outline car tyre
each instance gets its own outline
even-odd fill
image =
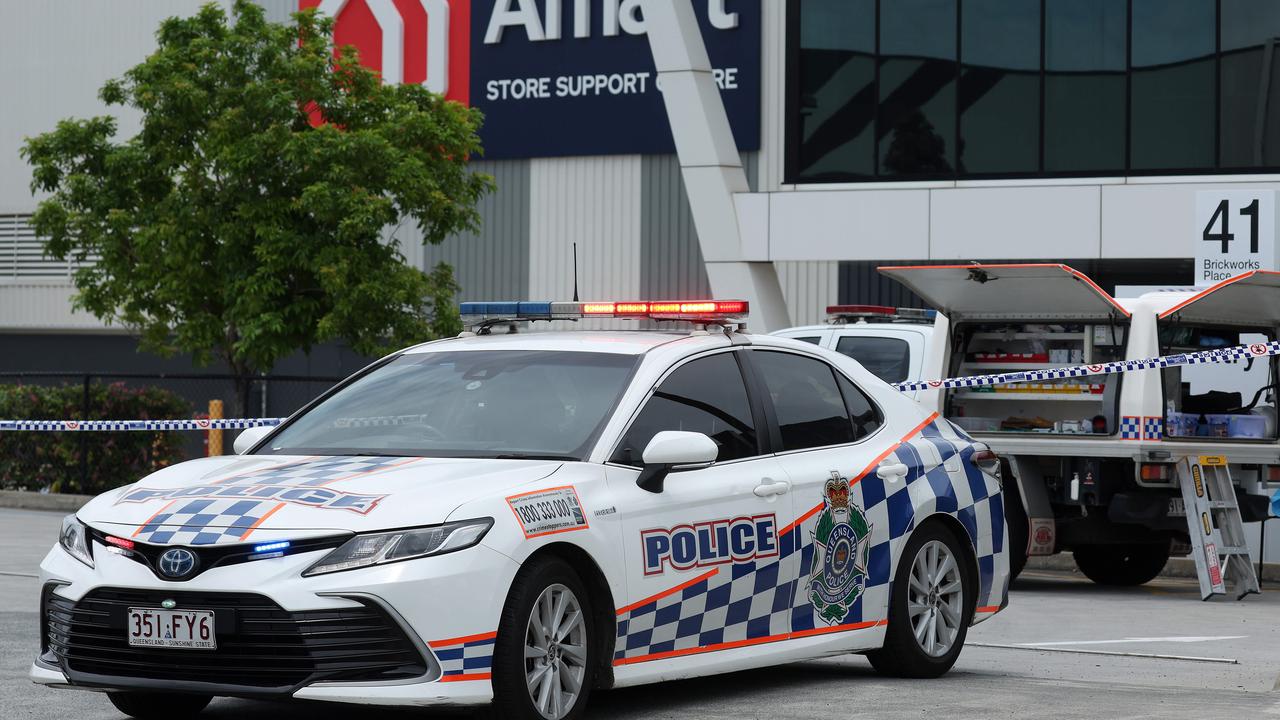
[[[1073,554],[1078,567],[1084,575],[1097,584],[1112,586],[1134,586],[1143,584],[1157,577],[1164,568],[1170,555],[1168,544],[1125,544],[1121,545],[1098,545],[1075,548]]]
[[[895,677],[932,678],[945,674],[954,664],[962,648],[975,607],[976,591],[972,568],[971,549],[967,543],[961,543],[948,528],[937,522],[923,524],[913,533],[901,554],[891,591],[888,624],[884,646],[866,654],[872,665],[879,673]]]
[[[178,720],[199,715],[211,701],[212,696],[181,694],[126,691],[108,693],[109,700],[120,712],[139,720]]]
[[[504,606],[494,650],[492,677],[495,695],[493,713],[497,717],[536,720],[572,720],[583,715],[595,679],[598,659],[591,604],[584,584],[574,569],[564,559],[544,557],[527,564],[516,577]]]

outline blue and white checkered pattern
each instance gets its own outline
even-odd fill
[[[1135,416],[1122,416],[1120,426],[1120,440],[1142,440],[1142,431],[1141,426],[1142,418]]]
[[[478,676],[474,679],[487,679],[491,673],[492,659],[496,633],[457,643],[441,644],[439,640],[428,644],[442,668],[442,677],[460,679],[467,676]]]
[[[1163,437],[1163,418],[1159,417],[1145,417],[1143,420],[1143,439],[1150,441],[1162,441]]]
[[[145,523],[134,536],[136,540],[150,544],[205,545],[242,541],[264,516],[281,503],[274,499],[256,499],[250,497],[180,499]],[[274,467],[242,475],[234,475],[209,483],[221,486],[266,486],[315,487],[374,472],[406,461],[401,457],[333,457],[320,460],[285,463]]]
[[[840,624],[852,626],[885,619],[895,558],[915,524],[915,518],[943,512],[957,518],[966,529],[977,551],[980,584],[978,606],[1002,605],[1008,585],[992,586],[998,570],[1007,578],[1008,560],[1002,496],[994,493],[987,477],[967,459],[975,451],[970,440],[947,422],[940,419],[924,427],[920,435],[899,445],[890,457],[910,468],[905,482],[887,483],[871,469],[851,482],[850,503],[861,507],[872,530],[874,544],[868,548],[865,587]],[[813,531],[819,515],[815,513],[803,523],[779,538],[779,558],[730,565],[689,587],[619,615],[614,663],[636,662],[670,653],[754,639],[782,639],[788,635],[827,627],[808,600],[807,585],[816,558]]]

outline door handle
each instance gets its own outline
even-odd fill
[[[754,488],[754,494],[759,497],[771,497],[781,495],[788,492],[790,485],[787,481],[775,480],[767,477],[761,479],[761,483]]]
[[[909,471],[908,465],[901,463],[896,463],[886,462],[877,467],[877,473],[878,477],[891,483],[895,483],[907,475]]]

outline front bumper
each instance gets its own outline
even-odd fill
[[[279,630],[279,637],[266,637],[269,642],[292,640],[291,627],[271,625],[272,618],[294,617],[307,623],[377,611],[395,625],[422,659],[420,676],[370,681],[334,680],[333,664],[325,666],[326,673],[308,673],[291,683],[259,682],[230,671],[220,677],[218,667],[234,666],[240,656],[229,654],[213,662],[220,650],[165,650],[165,665],[154,665],[157,654],[146,654],[146,664],[127,670],[79,660],[60,637],[62,653],[53,651],[48,631],[42,639],[42,654],[31,666],[29,677],[39,684],[102,690],[136,689],[237,696],[272,696],[384,705],[468,705],[488,702],[492,697],[489,668],[498,617],[518,565],[506,556],[481,545],[462,552],[304,579],[300,573],[323,555],[322,551],[214,568],[184,583],[161,580],[140,564],[95,548],[95,568],[87,567],[55,546],[42,563],[42,588],[51,588],[54,603],[64,608],[85,607],[86,617],[106,595],[127,606],[139,597],[191,598],[186,607],[200,610],[199,597],[218,608],[212,600],[251,597],[262,600],[247,614],[222,610],[237,634],[252,620],[264,633]],[[102,626],[87,636],[95,654],[121,653],[124,629]],[[326,657],[350,651],[368,639],[325,644]],[[230,648],[246,640],[238,635],[225,645]],[[50,616],[42,606],[42,626]],[[270,616],[252,614],[260,610],[276,613]],[[262,657],[240,663],[247,667]]]

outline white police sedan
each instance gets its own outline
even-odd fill
[[[190,460],[98,497],[65,522],[60,542],[42,562],[42,647],[29,676],[50,686],[105,690],[116,707],[133,717],[175,719],[199,713],[213,696],[288,697],[379,705],[492,705],[501,717],[558,719],[581,716],[592,689],[636,685],[845,653],[865,653],[878,671],[927,678],[947,672],[961,650],[968,628],[1007,604],[1008,542],[997,462],[987,448],[878,380],[849,358],[799,341],[747,333],[733,321],[747,310],[744,302],[656,303],[521,303],[466,303],[474,333],[402,350],[354,376],[277,428],[246,431],[235,443],[241,455]],[[693,332],[512,332],[527,320],[627,317],[693,320]]]

